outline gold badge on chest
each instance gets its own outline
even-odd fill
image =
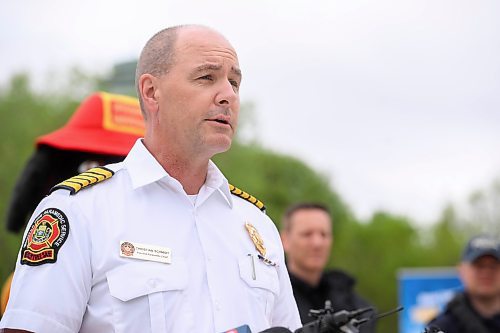
[[[266,249],[264,245],[264,243],[260,235],[255,227],[251,224],[247,222],[246,221],[245,226],[245,227],[248,233],[258,252],[264,257],[265,257],[266,253]]]

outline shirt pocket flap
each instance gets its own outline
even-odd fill
[[[240,277],[251,287],[265,289],[270,291],[276,295],[279,295],[279,288],[278,273],[276,267],[272,266],[266,264],[255,256],[248,255],[239,259],[239,263]]]
[[[181,290],[185,289],[188,279],[187,267],[181,262],[173,264],[164,264],[148,262],[142,262],[140,263],[131,263],[114,268],[106,274],[110,293],[114,297],[123,301],[128,301],[135,298],[157,292],[177,290]]]

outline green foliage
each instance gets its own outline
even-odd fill
[[[352,220],[352,215],[347,207],[336,193],[329,187],[327,179],[315,172],[304,163],[295,158],[274,153],[255,145],[244,145],[235,142],[229,152],[216,156],[214,160],[230,182],[257,197],[266,204],[268,214],[279,227],[281,216],[288,205],[300,201],[319,201],[330,207],[335,219],[346,223]]]
[[[25,162],[33,152],[36,137],[61,127],[67,120],[79,103],[64,95],[47,94],[37,94],[31,89],[29,77],[25,74],[20,74],[13,77],[7,87],[0,89],[0,122],[2,126],[0,145],[0,156],[2,156],[2,165],[0,170],[0,216],[4,219],[11,192],[15,182],[24,167]],[[12,269],[20,243],[20,235],[7,235],[3,222],[0,231],[0,279],[4,279]]]
[[[336,237],[331,263],[348,271],[358,278],[358,289],[361,295],[372,301],[380,313],[397,307],[397,272],[399,268],[413,266],[419,255],[418,232],[405,217],[395,216],[385,212],[379,212],[374,214],[368,223],[357,223],[350,226],[341,237]],[[397,315],[381,319],[378,324],[378,332],[395,332],[397,325]]]

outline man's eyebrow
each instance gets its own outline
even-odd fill
[[[240,69],[236,67],[231,67],[231,71],[241,79],[242,75],[242,73]]]
[[[194,69],[194,73],[197,73],[209,70],[217,71],[222,69],[222,65],[220,64],[204,64],[199,66]],[[231,68],[231,72],[236,75],[240,78],[242,77],[242,74],[240,69],[236,67],[232,66]]]
[[[202,72],[208,70],[212,70],[216,71],[221,69],[222,67],[222,65],[216,64],[204,64],[195,68],[194,71],[195,73]]]

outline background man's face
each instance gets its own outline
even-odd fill
[[[461,263],[459,267],[459,273],[466,289],[472,296],[489,298],[500,295],[500,261],[491,256],[483,256],[470,263],[466,262]]]
[[[322,210],[318,209],[302,209],[295,212],[290,219],[290,229],[283,232],[283,243],[289,266],[298,269],[308,271],[322,271],[326,265],[329,257],[332,243],[332,231],[331,220],[328,214]]]

